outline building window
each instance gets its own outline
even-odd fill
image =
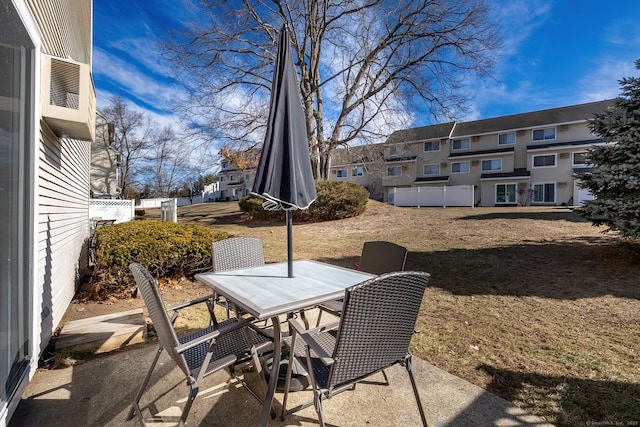
[[[555,203],[555,183],[534,183],[533,188],[534,191],[533,196],[533,202],[538,203]]]
[[[534,155],[533,158],[533,167],[535,168],[546,167],[555,167],[556,165],[556,154],[551,154],[549,155]]]
[[[482,165],[481,167],[482,171],[500,171],[502,168],[502,159],[489,159],[485,160],[482,160]]]
[[[219,179],[220,182],[225,182],[226,179],[225,176],[220,176]]]
[[[340,178],[346,178],[347,176],[347,170],[345,169],[338,169],[337,172],[337,177]]]
[[[515,204],[517,199],[516,198],[516,183],[510,183],[508,184],[496,184],[496,204]]]
[[[391,146],[389,147],[389,151],[390,155],[398,155],[402,154],[402,148],[396,145],[395,146]]]
[[[439,175],[440,173],[440,166],[439,162],[434,164],[427,164],[423,166],[423,171],[424,175]]]
[[[363,176],[364,172],[364,171],[363,167],[357,167],[352,169],[352,176]]]
[[[582,166],[587,165],[587,159],[588,153],[586,152],[576,152],[574,153],[573,154],[573,165],[580,165]]]
[[[533,130],[533,141],[554,140],[555,138],[555,127],[550,127],[552,128],[537,129]]]
[[[31,290],[29,279],[29,256],[33,247],[30,237],[33,192],[29,184],[35,173],[30,167],[34,140],[38,140],[31,127],[34,117],[34,96],[33,65],[34,48],[31,39],[11,1],[1,1],[0,6],[2,13],[3,29],[0,33],[0,129],[0,218],[2,225],[0,229],[0,386],[0,414],[6,411],[8,398],[16,391],[17,387],[28,371],[31,346],[30,340],[32,327]],[[41,309],[49,310],[51,302],[45,300],[42,307],[33,307],[39,318]]]
[[[426,141],[428,142],[424,142],[424,150],[425,152],[432,151],[439,151],[440,149],[440,142],[438,141]]]
[[[228,162],[224,161],[226,162],[222,162],[222,169],[227,169],[228,167]]]
[[[498,145],[511,145],[516,143],[516,135],[513,131],[509,133],[499,134],[498,137]]]
[[[470,139],[466,138],[464,139],[457,139],[452,141],[452,150],[458,150],[469,149],[470,147]]]
[[[451,173],[468,173],[470,170],[470,166],[469,161],[465,161],[461,162],[452,162],[451,165]]]
[[[402,167],[400,166],[395,166],[391,167],[388,167],[387,170],[387,176],[401,176],[402,174]]]

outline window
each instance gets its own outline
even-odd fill
[[[516,142],[516,135],[513,131],[509,133],[499,134],[498,137],[498,145],[508,145],[515,144]]]
[[[470,140],[467,138],[463,139],[452,140],[452,150],[458,150],[469,149],[470,147]]]
[[[551,154],[549,155],[534,155],[533,158],[533,166],[534,168],[543,167],[552,167],[556,166],[556,154]]]
[[[485,160],[482,160],[482,168],[481,166],[482,171],[500,171],[502,168],[502,159],[489,159]]]
[[[533,202],[540,203],[555,203],[555,183],[534,183],[533,187],[534,191],[533,196]]]
[[[363,167],[357,167],[352,169],[352,176],[363,176],[364,172],[364,171]]]
[[[3,29],[0,34],[0,132],[0,220],[3,225],[0,230],[0,414],[6,411],[8,398],[15,393],[20,382],[26,375],[31,357],[30,351],[31,323],[31,287],[29,281],[29,255],[32,249],[30,236],[33,193],[29,184],[34,173],[30,166],[34,136],[32,131],[34,84],[32,76],[34,48],[29,35],[11,1],[0,1],[3,18]],[[38,314],[43,307],[34,307]]]
[[[551,128],[537,129],[533,130],[533,141],[551,140],[555,139],[555,129],[556,128],[552,127]]]
[[[228,162],[224,161],[226,162],[222,162],[222,169],[227,169],[228,167]]]
[[[225,182],[226,179],[225,176],[220,176],[219,179],[220,182]]]
[[[461,162],[452,162],[451,165],[451,173],[468,173],[470,169],[470,165],[468,161],[465,161]]]
[[[586,152],[576,152],[574,153],[573,154],[573,165],[587,165],[587,159],[588,153]]]
[[[496,204],[512,204],[516,203],[516,183],[511,183],[509,184],[496,184]]]
[[[437,164],[427,164],[423,166],[423,171],[424,175],[439,175],[440,173],[440,164],[436,163]]]
[[[390,155],[397,155],[402,154],[402,149],[398,146],[391,146],[390,145],[389,150]]]
[[[401,176],[402,174],[402,170],[401,166],[395,166],[391,167],[388,167],[387,170],[387,176]]]
[[[438,141],[426,141],[428,142],[424,142],[424,150],[425,152],[432,151],[439,151],[440,149],[440,142]]]
[[[337,177],[340,178],[346,178],[347,176],[347,170],[345,169],[338,169],[337,172]]]

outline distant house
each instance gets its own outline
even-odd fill
[[[390,201],[395,188],[469,185],[474,186],[474,203],[479,206],[540,205],[578,205],[592,196],[580,188],[574,173],[590,169],[586,159],[587,149],[606,142],[589,131],[588,122],[594,115],[607,109],[611,100],[596,102],[467,122],[451,122],[393,132],[385,143],[375,146],[384,153],[381,157],[369,156],[364,163],[360,151],[352,149],[337,150],[331,169],[331,179],[348,180],[377,188],[380,181],[384,200]],[[360,173],[357,164],[363,168],[364,174]]]
[[[248,195],[251,191],[255,177],[257,164],[260,154],[259,150],[252,149],[241,152],[238,160],[227,159],[223,159],[220,164],[220,171],[218,172],[220,201],[232,200],[237,201],[241,198]]]
[[[7,423],[38,363],[38,359],[64,314],[75,292],[77,283],[87,266],[86,247],[89,235],[89,192],[91,148],[95,130],[95,94],[91,74],[92,52],[92,0],[63,1],[51,0],[0,0],[1,27],[0,38],[0,182],[0,313],[0,426]]]

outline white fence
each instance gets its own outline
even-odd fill
[[[203,195],[194,195],[191,200],[187,197],[181,197],[177,198],[177,206],[184,206],[192,204],[199,204],[201,203],[215,200],[213,193],[206,193]],[[151,199],[141,199],[139,203],[136,207],[141,209],[150,208],[157,208],[161,207],[162,202],[167,201],[174,200],[174,198],[155,198]]]
[[[104,199],[91,199],[89,203],[89,218],[100,218],[104,220],[115,220],[116,223],[127,222],[134,218],[135,213],[134,206],[134,200]]]
[[[394,188],[391,202],[396,206],[427,207],[437,206],[448,207],[460,206],[465,207],[474,207],[474,187],[469,185],[463,185],[459,186],[422,187],[402,188]]]
[[[177,199],[173,198],[175,199],[171,199],[164,201],[162,201],[161,206],[161,220],[166,221],[177,222]]]

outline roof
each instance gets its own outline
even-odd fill
[[[575,141],[561,142],[557,143],[537,144],[527,145],[527,150],[543,149],[567,146],[567,147],[572,146],[593,145],[607,143],[604,139],[600,138],[598,139]]]
[[[594,114],[604,112],[607,108],[613,104],[613,100],[600,101],[576,105],[536,111],[492,118],[467,122],[457,123],[452,134],[452,138],[498,132],[499,131],[513,130],[558,124],[563,124],[584,121],[594,118]]]
[[[403,143],[417,141],[439,139],[449,138],[452,130],[454,128],[455,122],[445,123],[396,131],[391,134],[387,141],[388,144],[399,143]]]
[[[492,154],[502,154],[516,151],[514,147],[505,147],[507,148],[502,148],[482,150],[470,151],[453,152],[449,154],[449,158],[465,157]]]
[[[505,178],[523,178],[530,177],[530,171],[525,168],[516,168],[511,172],[507,172],[487,173],[481,174],[481,179]]]

